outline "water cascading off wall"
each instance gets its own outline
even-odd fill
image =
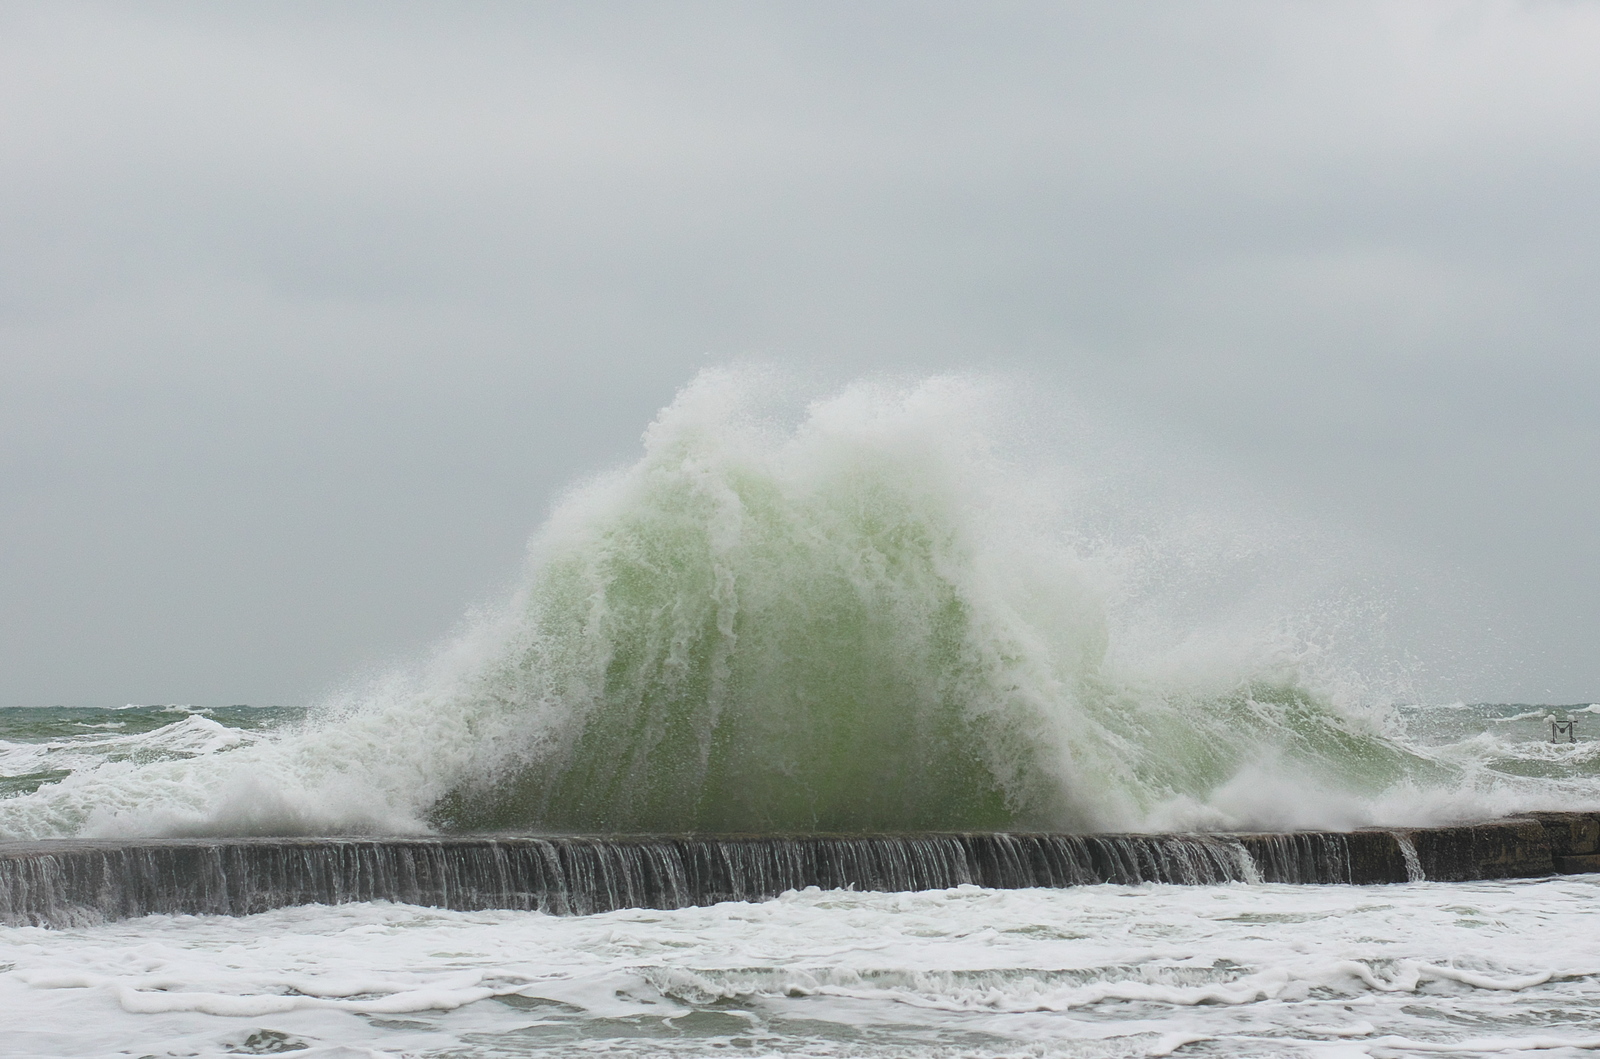
[[[571,490],[533,541],[525,582],[504,607],[479,617],[423,667],[378,681],[322,706],[305,725],[248,747],[195,760],[93,770],[0,804],[0,832],[14,838],[384,833],[842,833],[1020,831],[1082,832],[1199,826],[1241,828],[1281,826],[1290,800],[1298,823],[1341,826],[1377,821],[1392,794],[1452,785],[1447,771],[1385,738],[1374,723],[1319,689],[1290,638],[1215,637],[1216,649],[1156,650],[1122,597],[1130,583],[1148,579],[1149,542],[1112,542],[1084,532],[1082,513],[998,454],[990,424],[1006,419],[1003,392],[978,380],[945,377],[902,386],[863,382],[786,413],[761,373],[705,372],[650,424],[638,463]]]

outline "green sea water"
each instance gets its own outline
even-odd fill
[[[42,786],[62,781],[76,771],[120,764],[135,765],[188,758],[216,752],[218,741],[194,732],[196,717],[207,726],[253,733],[270,732],[304,719],[305,708],[237,705],[206,707],[179,705],[128,705],[112,708],[51,706],[0,709],[0,798],[30,793]],[[223,748],[240,744],[224,735]]]
[[[303,710],[233,706],[0,712],[0,837],[525,831],[848,833],[938,830],[1183,830],[1420,824],[1596,801],[1590,706],[1562,708],[1578,721],[1578,741],[1551,743],[1546,706],[1392,706],[1326,649],[1347,631],[1261,606],[1275,586],[1252,583],[1249,542],[1206,543],[1191,524],[1171,535],[1100,532],[1109,520],[1086,499],[998,457],[982,388],[965,379],[860,384],[777,415],[755,381],[708,372],[651,423],[636,463],[573,488],[533,538],[519,587],[424,659]]]

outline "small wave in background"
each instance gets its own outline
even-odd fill
[[[1330,589],[1285,602],[1273,590],[1296,555],[1265,561],[1246,531],[1177,511],[1161,526],[1122,517],[1118,490],[1072,484],[1116,475],[1017,453],[1018,403],[994,382],[958,377],[853,384],[820,399],[798,401],[760,372],[706,372],[649,426],[638,463],[572,489],[533,540],[524,581],[503,606],[475,617],[431,658],[306,711],[217,710],[11,711],[34,735],[5,737],[0,834],[12,837],[519,830],[724,832],[1341,827],[1481,817],[1545,804],[1567,808],[1597,803],[1589,743],[1549,744],[1539,710],[1512,707],[1394,708],[1365,673],[1330,649],[1374,614]]]
[[[254,744],[266,733],[305,718],[304,708],[232,706],[150,705],[132,704],[114,709],[58,707],[0,709],[0,797],[29,793],[78,772],[92,771],[113,765],[141,765],[191,759]]]

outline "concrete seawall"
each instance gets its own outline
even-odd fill
[[[1600,871],[1600,813],[1548,813],[1480,824],[1429,828],[1314,832],[1164,835],[948,834],[865,836],[470,836],[431,838],[260,838],[0,843],[0,923],[69,926],[157,913],[241,915],[294,904],[387,900],[458,909],[509,908],[580,914],[625,907],[671,908],[729,900],[758,900],[807,886],[889,891],[935,889],[971,883],[996,888],[1053,887],[1094,884],[1262,882],[1360,884],[1491,879]]]

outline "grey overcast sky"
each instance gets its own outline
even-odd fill
[[[1490,676],[1436,670],[1433,695],[1538,701],[1600,698],[1600,5],[1587,2],[850,2],[98,3],[0,3],[0,705],[306,702],[356,669],[413,654],[515,575],[526,539],[564,483],[632,457],[645,423],[703,364],[750,356],[824,373],[992,370],[1038,380],[1235,473],[1265,494],[1454,577],[1501,628],[1466,631],[1459,650],[1504,652]]]

